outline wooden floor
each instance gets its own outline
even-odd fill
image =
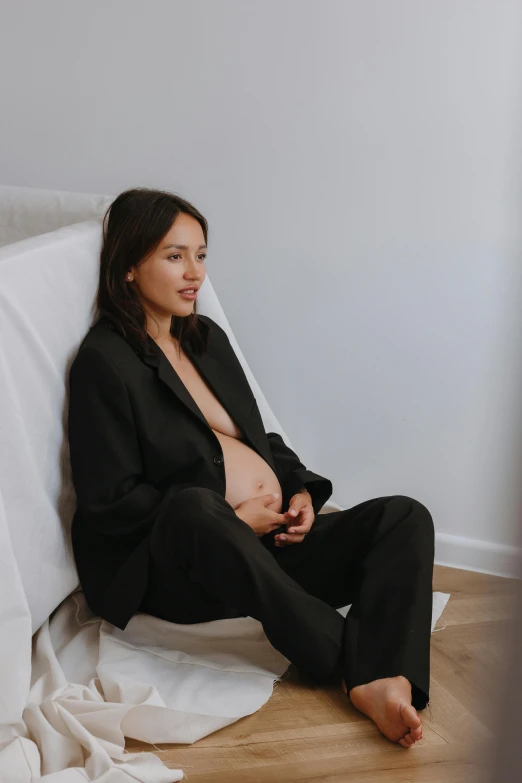
[[[126,750],[153,750],[168,767],[183,769],[190,783],[334,783],[353,780],[362,783],[478,783],[489,778],[488,768],[498,711],[499,677],[505,666],[505,639],[513,606],[513,580],[435,565],[434,590],[452,594],[436,628],[445,627],[432,635],[430,706],[420,713],[423,721],[423,739],[408,750],[385,739],[370,720],[353,708],[340,686],[320,687],[303,682],[294,667],[290,666],[283,681],[276,683],[272,697],[260,710],[190,745],[161,745],[159,751],[142,743],[128,742]]]

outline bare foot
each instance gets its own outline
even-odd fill
[[[379,679],[350,689],[349,697],[354,706],[373,720],[382,733],[390,740],[408,748],[422,738],[422,722],[416,710],[411,703],[411,684],[404,676]],[[346,683],[342,680],[343,691],[347,693]]]

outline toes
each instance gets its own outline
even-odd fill
[[[418,729],[422,726],[422,722],[416,711],[414,707],[410,704],[403,707],[401,711],[403,719],[409,729],[412,730]]]
[[[419,726],[419,727],[411,729],[409,733],[414,740],[417,741],[421,739],[422,737],[422,726]]]
[[[412,745],[408,743],[405,738],[401,738],[399,741],[399,743],[402,747],[406,748],[410,748],[411,746]]]

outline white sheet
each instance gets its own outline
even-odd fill
[[[96,285],[101,224],[91,217],[97,205],[105,207],[108,198],[72,193],[70,207],[76,219],[91,219],[34,237],[45,226],[62,226],[66,220],[67,194],[38,191],[32,207],[30,199],[10,213],[24,217],[17,222],[16,236],[32,237],[0,248],[0,373],[3,381],[0,420],[0,782],[25,783],[41,777],[48,783],[76,783],[87,780],[108,783],[176,781],[183,777],[182,770],[168,770],[154,754],[124,754],[124,735],[151,742],[192,742],[260,708],[272,694],[273,683],[285,672],[289,661],[272,647],[258,622],[252,618],[237,618],[187,626],[172,624],[141,614],[134,616],[124,633],[88,613],[81,591],[71,594],[79,584],[67,534],[75,504],[65,439],[66,371],[90,323]],[[267,431],[277,431],[292,445],[266,401],[243,356],[207,276],[201,291],[200,311],[214,318],[227,332],[251,384]],[[0,224],[9,227],[9,196],[8,188],[0,189]],[[330,500],[322,511],[341,508]],[[20,199],[20,189],[14,189],[13,200]]]

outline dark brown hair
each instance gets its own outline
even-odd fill
[[[208,224],[203,215],[189,202],[177,195],[166,191],[140,187],[123,191],[109,206],[103,218],[103,235],[100,259],[100,271],[96,302],[99,317],[104,319],[108,327],[120,332],[137,351],[148,353],[145,311],[133,288],[125,282],[127,270],[138,264],[154,251],[181,212],[191,215],[201,224],[206,244],[208,235]],[[182,348],[188,342],[196,353],[201,354],[207,349],[208,329],[197,317],[196,300],[192,313],[187,316],[172,316],[170,333],[178,339]]]

